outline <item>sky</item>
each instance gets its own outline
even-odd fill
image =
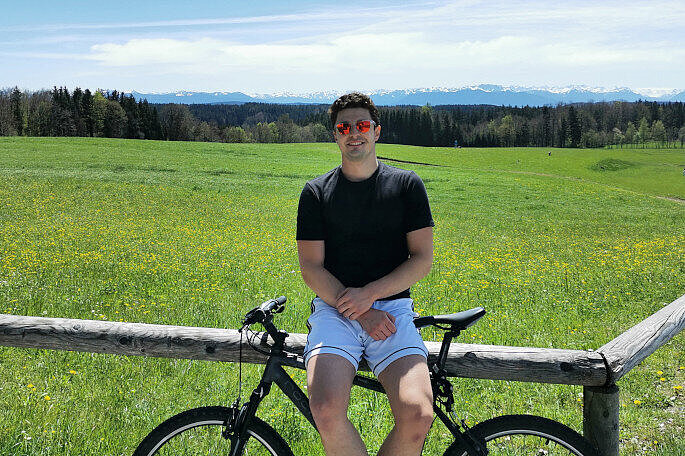
[[[184,2],[180,1],[122,0],[117,2],[0,0],[0,87],[18,87],[29,90],[59,86],[140,92],[217,91],[257,94],[391,90],[438,87],[454,88],[482,84],[535,87],[564,87],[574,85],[610,88],[627,87],[648,95],[659,95],[670,90],[685,91],[685,1],[672,1],[461,1],[349,2],[264,0]]]

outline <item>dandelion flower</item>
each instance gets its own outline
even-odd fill
[[[73,375],[77,373],[75,370],[69,370],[69,373]]]
[[[663,375],[663,371],[659,370],[658,372],[657,370],[657,375],[661,376]]]
[[[26,386],[29,388],[35,388],[35,386],[31,383],[30,383]]]
[[[642,402],[641,401],[636,399],[636,400],[633,401],[635,405],[640,405]]]
[[[49,395],[46,395],[44,398],[44,400],[48,401],[52,399],[51,398]]]

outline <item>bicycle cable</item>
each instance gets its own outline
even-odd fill
[[[249,328],[246,329],[251,333],[252,340],[250,337],[250,335],[248,335],[247,339],[246,339],[251,348],[260,353],[267,356],[269,356],[272,354],[268,351],[266,351],[259,348],[255,345],[254,346],[252,338],[253,339],[257,338],[258,334],[257,332],[253,331]]]
[[[241,400],[242,390],[242,351],[243,329],[245,328],[241,328],[240,332],[239,355],[239,386],[238,397],[236,400],[236,404],[240,404]]]

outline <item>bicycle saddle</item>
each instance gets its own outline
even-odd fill
[[[484,316],[486,312],[483,307],[477,307],[468,310],[456,313],[444,315],[439,315],[419,317],[414,319],[414,323],[417,328],[419,328],[430,325],[440,324],[449,325],[455,330],[463,330],[475,324],[480,318]]]

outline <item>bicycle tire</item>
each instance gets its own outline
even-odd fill
[[[178,414],[166,420],[149,433],[135,451],[133,456],[164,456],[219,455],[229,455],[230,441],[221,436],[226,418],[231,413],[228,407],[214,406],[191,409]],[[293,456],[292,451],[283,438],[271,426],[254,416],[248,430],[249,438],[243,453],[246,456]]]
[[[490,456],[538,455],[555,456],[600,456],[590,442],[572,429],[558,422],[543,417],[528,415],[504,415],[480,423],[471,428],[472,433],[486,442]],[[443,456],[467,456],[466,448],[460,442],[454,441],[445,452]]]

